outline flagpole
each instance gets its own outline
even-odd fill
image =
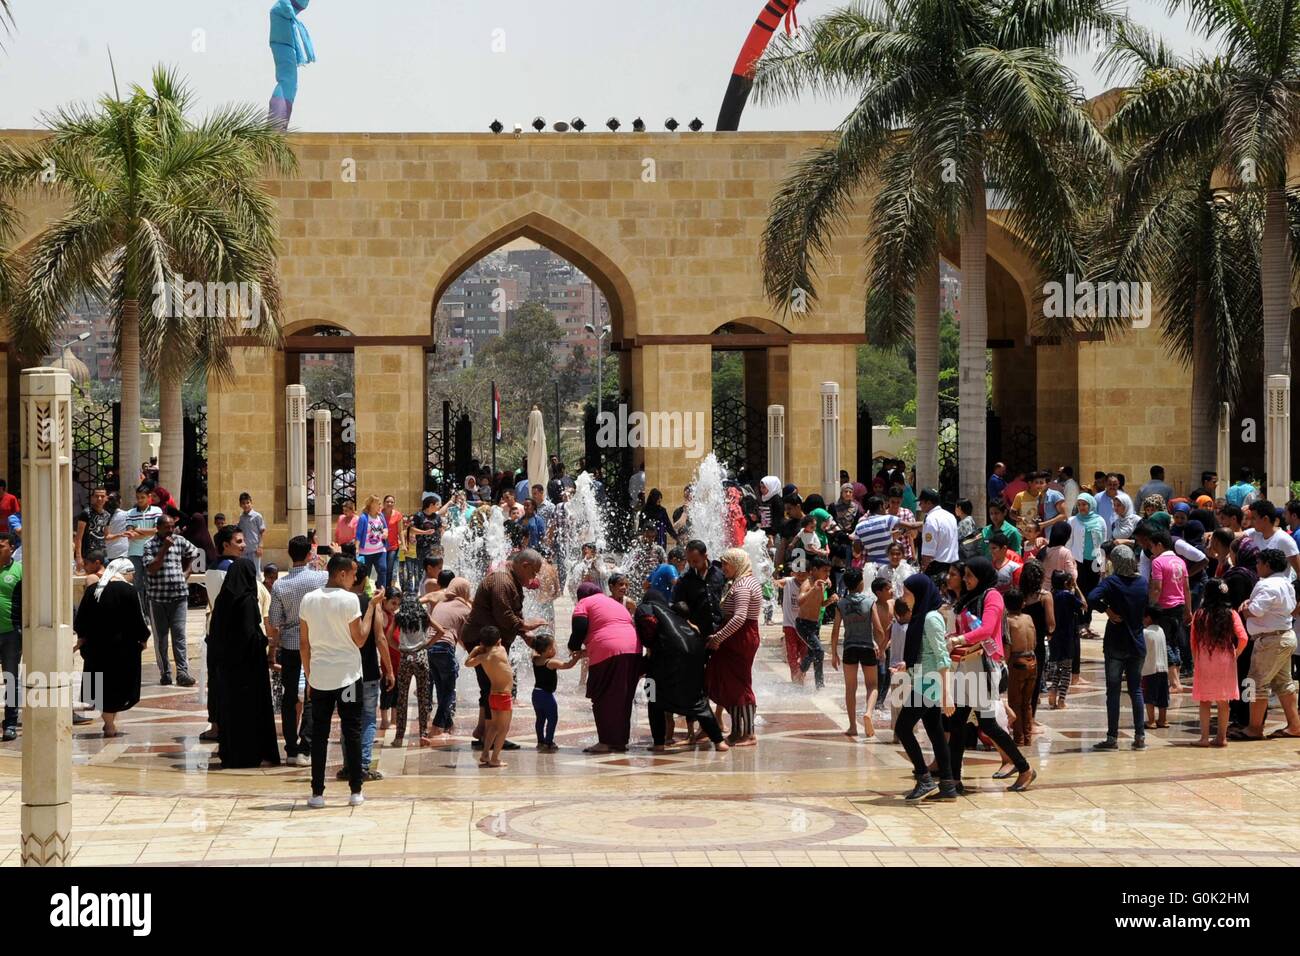
[[[492,452],[492,465],[493,481],[496,477],[496,462],[498,419],[499,411],[497,405],[497,393],[495,381],[491,381],[490,386],[491,390],[490,395],[491,424],[492,444],[491,448]]]

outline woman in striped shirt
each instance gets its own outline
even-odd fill
[[[756,744],[754,725],[756,705],[752,676],[753,663],[760,643],[758,620],[763,601],[761,586],[753,574],[748,554],[741,548],[731,548],[721,555],[722,570],[727,581],[722,594],[723,625],[709,638],[708,645],[712,653],[706,668],[706,686],[710,699],[727,710],[731,718],[731,731],[727,741],[734,746],[752,746]]]

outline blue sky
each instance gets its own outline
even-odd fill
[[[479,131],[496,116],[508,125],[541,115],[551,122],[579,115],[597,127],[613,114],[628,122],[639,114],[656,130],[670,114],[684,123],[697,115],[712,129],[731,67],[763,0],[368,0],[313,0],[305,15],[320,61],[302,70],[293,127],[306,130]],[[153,63],[175,64],[189,79],[203,107],[232,101],[266,103],[275,82],[267,44],[269,0],[11,0],[17,25],[0,52],[0,128],[31,128],[40,112],[66,102],[91,100],[111,87],[106,48],[111,48],[121,83],[145,81]],[[846,104],[811,99],[761,110],[751,103],[743,122],[744,129],[817,129],[834,127]],[[1201,48],[1180,17],[1169,16],[1162,0],[1133,0],[1130,15],[1164,34],[1182,53]],[[1087,94],[1101,93],[1109,84],[1093,70],[1090,54],[1069,58]],[[804,20],[833,9],[838,0],[803,0]]]

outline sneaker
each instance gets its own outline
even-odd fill
[[[351,793],[349,799],[349,806],[354,807],[360,806],[364,803],[365,799],[361,792]]]
[[[955,781],[949,780],[940,781],[938,793],[932,798],[936,802],[951,802],[956,800],[959,795]]]
[[[1134,738],[1131,747],[1134,751],[1141,750],[1145,750],[1147,747],[1145,736],[1139,736]]]
[[[323,794],[321,795],[314,795],[310,797],[307,803],[308,808],[315,809],[324,808],[326,804]]]
[[[72,722],[74,726],[84,725],[93,723],[93,719],[82,714],[74,712],[72,715]]]
[[[1116,738],[1108,737],[1103,740],[1093,745],[1091,749],[1099,751],[1109,751],[1118,749],[1118,743]]]
[[[177,675],[176,682],[177,685],[183,687],[193,687],[197,682],[194,678],[187,674]]]
[[[3,730],[3,735],[2,737],[3,741],[12,741],[17,739],[18,733],[16,727],[5,727]]]
[[[916,786],[913,789],[905,798],[906,802],[913,803],[917,803],[938,792],[940,787],[929,775],[925,775],[917,780]]]
[[[363,774],[363,779],[366,781],[376,781],[384,779],[384,776],[380,770],[376,769],[368,769]],[[358,794],[353,796],[360,796]]]
[[[160,686],[167,686],[172,685],[173,681],[170,675],[166,675],[159,678],[161,679],[159,681]]]
[[[287,761],[289,766],[304,767],[310,767],[311,763],[311,759],[309,755],[305,754],[296,754],[290,756]]]

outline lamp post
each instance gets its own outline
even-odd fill
[[[597,395],[597,403],[598,407],[597,422],[598,426],[603,412],[603,368],[602,341],[609,332],[611,327],[602,322],[598,326],[594,323],[586,323],[583,328],[596,338]]]

